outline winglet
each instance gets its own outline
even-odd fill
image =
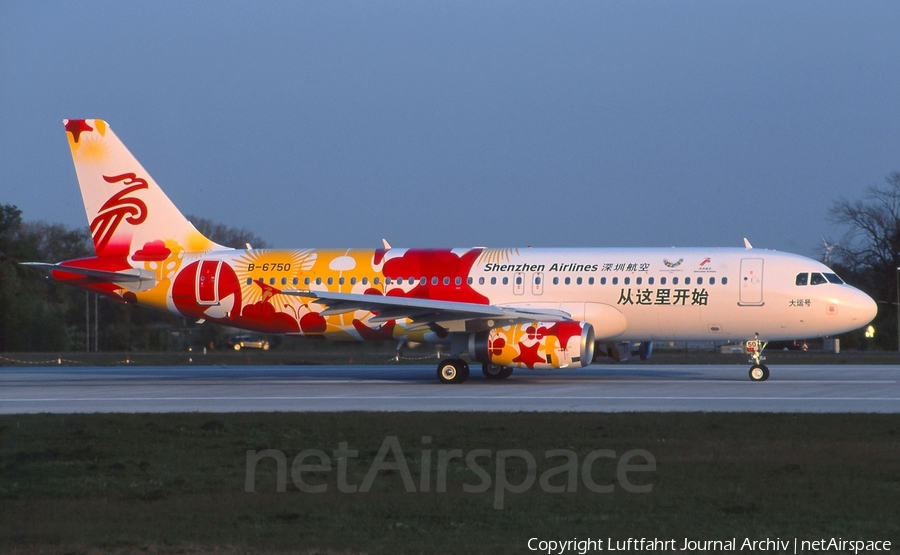
[[[748,239],[746,238],[743,239],[745,247],[745,248],[750,249],[752,249],[753,248]]]
[[[385,250],[389,250],[392,248],[391,246],[386,239],[383,238],[382,241],[383,241],[383,245]]]

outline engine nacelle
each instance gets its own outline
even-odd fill
[[[536,322],[492,328],[488,331],[471,334],[469,338],[469,353],[475,360],[500,366],[539,369],[552,369],[587,366],[593,360],[594,340],[593,326],[587,322],[562,321],[558,322]]]

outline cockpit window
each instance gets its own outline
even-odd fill
[[[844,284],[844,282],[840,277],[833,273],[824,273],[824,275],[829,282],[833,284]]]
[[[807,273],[801,273],[796,276],[795,284],[798,286],[804,286],[808,285],[808,278],[809,274]]]
[[[820,273],[811,273],[811,285],[818,285],[828,283],[828,280]]]

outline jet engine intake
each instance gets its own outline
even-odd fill
[[[513,367],[539,369],[553,369],[587,366],[593,360],[594,342],[593,328],[590,323],[573,321],[515,323],[513,324],[471,334],[469,338],[469,354],[477,361],[505,367]]]

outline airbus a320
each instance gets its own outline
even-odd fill
[[[620,360],[635,350],[642,359],[650,356],[654,341],[745,341],[752,360],[750,379],[763,382],[770,374],[761,357],[767,341],[830,336],[865,326],[876,316],[876,303],[863,292],[843,282],[830,268],[805,256],[747,247],[743,248],[469,248],[437,249],[391,248],[387,242],[379,249],[233,249],[211,242],[187,220],[103,120],[70,119],[64,123],[97,256],[52,264],[30,263],[49,272],[53,279],[128,303],[142,305],[192,318],[257,332],[353,341],[376,340],[444,345],[450,356],[437,364],[437,378],[444,383],[464,383],[470,374],[468,359],[479,364],[488,379],[507,379],[514,369],[553,369],[585,367],[601,352]]]

